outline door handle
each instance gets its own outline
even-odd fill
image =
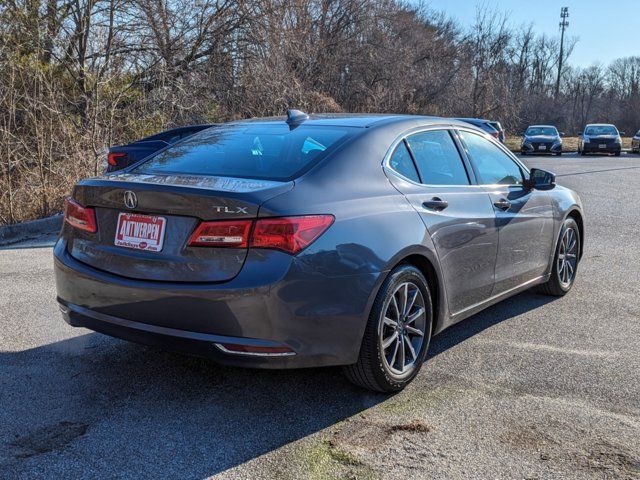
[[[501,210],[505,211],[509,209],[511,205],[511,202],[505,198],[500,198],[500,199],[496,201],[493,205],[497,208]]]
[[[423,202],[422,206],[426,209],[437,211],[441,211],[448,207],[448,202],[438,197],[434,197],[430,200]]]

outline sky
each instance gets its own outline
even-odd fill
[[[607,65],[616,58],[630,56],[640,56],[640,0],[528,0],[425,0],[432,9],[445,12],[448,16],[457,19],[465,26],[473,25],[477,5],[485,5],[492,9],[496,9],[510,13],[513,27],[533,23],[535,33],[541,34],[559,35],[560,10],[563,6],[569,7],[569,26],[564,35],[577,38],[578,42],[569,60],[569,64],[584,67],[597,63]]]

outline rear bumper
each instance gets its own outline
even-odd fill
[[[329,278],[297,264],[290,256],[276,251],[251,252],[240,274],[231,281],[217,284],[187,284],[133,280],[106,273],[79,262],[68,254],[65,241],[60,239],[54,250],[57,293],[64,319],[72,326],[83,327],[118,338],[210,358],[224,364],[264,368],[292,368],[350,364],[356,362],[368,314],[371,299],[381,273],[367,273]],[[288,347],[294,353],[265,355],[227,352],[220,344],[244,345],[263,347]]]

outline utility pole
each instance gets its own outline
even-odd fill
[[[569,26],[569,22],[566,20],[569,16],[568,7],[562,7],[560,16],[561,20],[559,24],[561,31],[561,39],[558,66],[557,78],[555,92],[555,97],[557,100],[559,93],[560,85],[562,68],[564,57],[564,39],[565,29]]]

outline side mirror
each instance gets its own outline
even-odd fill
[[[525,182],[525,187],[530,189],[543,190],[550,190],[556,187],[556,178],[555,174],[541,169],[535,168],[530,169],[530,176]]]
[[[566,133],[565,135],[565,132],[560,132],[560,137],[565,137]]]
[[[579,132],[578,131],[577,136],[581,136],[579,137],[583,136],[583,132],[581,132],[583,131]]]
[[[626,135],[626,132],[622,131],[621,132],[620,130],[619,135],[622,136]]]

